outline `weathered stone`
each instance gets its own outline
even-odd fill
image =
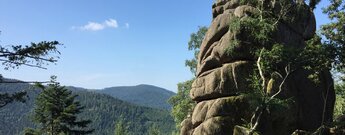
[[[208,56],[205,56],[206,53],[215,42],[217,42],[228,32],[229,28],[229,21],[233,18],[233,14],[229,13],[225,14],[222,14],[216,17],[212,22],[212,23],[207,32],[201,46],[199,55],[198,57],[199,61],[204,59]],[[200,75],[204,70],[201,71],[199,67],[197,70],[197,75]],[[200,62],[197,64],[199,65],[202,63]],[[219,66],[218,64],[217,66]]]
[[[243,60],[244,61],[253,59],[253,55],[250,50],[255,46],[243,43],[237,45],[233,44],[230,43],[234,41],[234,34],[233,34],[229,31],[219,40],[221,41],[215,42],[210,46],[209,50],[205,53],[204,59],[199,65],[198,72],[202,73],[205,71],[220,67],[223,65],[231,62]],[[241,53],[236,53],[238,52],[243,52]],[[203,74],[198,74],[201,75]]]
[[[192,118],[192,122],[195,127],[199,125],[205,120],[207,113],[209,109],[209,108],[214,101],[212,100],[208,101],[205,101],[198,103],[195,107],[193,111]]]
[[[215,2],[215,5],[214,3],[212,11],[213,17],[214,18],[215,18],[219,15],[227,12],[228,14],[230,10],[231,11],[235,11],[234,10],[239,4],[239,0],[232,0],[229,2],[223,1],[219,1],[219,3]]]
[[[258,103],[258,99],[254,99],[252,98],[254,97],[241,95],[242,96],[233,96],[220,98],[213,100],[209,100],[203,101],[197,104],[193,112],[192,118],[192,122],[194,126],[194,127],[199,125],[204,121],[213,117],[221,116],[226,117],[226,116],[230,116],[234,117],[234,122],[238,123],[242,123],[243,120],[249,120],[252,114],[252,111],[254,111],[256,106],[258,105],[252,101],[256,101],[256,103]],[[243,112],[239,113],[237,113],[241,111],[243,111]]]
[[[304,70],[299,70],[291,76],[291,80],[288,82],[290,89],[289,87],[284,96],[287,97],[295,97],[298,105],[298,122],[297,124],[299,129],[301,129],[309,131],[313,131],[321,126],[322,122],[329,123],[333,121],[333,109],[335,101],[335,95],[332,76],[329,72],[322,72],[319,78],[321,83],[316,84],[307,77],[312,74]]]
[[[233,117],[215,117],[207,120],[197,127],[195,129],[193,133],[193,135],[231,135],[233,131],[234,124],[233,123]]]
[[[208,72],[199,77],[194,81],[190,95],[193,100],[198,101],[220,97],[231,96],[229,95],[234,95],[240,92],[246,92],[250,91],[248,78],[249,78],[252,72],[251,68],[252,70],[253,63],[244,61],[240,61],[232,63],[228,64],[225,64],[221,67]]]
[[[240,18],[250,16],[254,14],[258,13],[258,10],[251,6],[245,5],[240,5],[242,6],[238,6],[235,10],[234,14],[235,16]]]
[[[259,124],[256,130],[260,132],[261,134],[266,135],[290,135],[297,127],[296,122],[297,124],[297,117],[296,117],[298,113],[297,107],[295,102],[292,101],[288,102],[286,101],[282,104],[277,104],[271,103],[271,105],[262,112],[261,119],[260,118]]]
[[[304,30],[303,35],[304,39],[307,40],[311,39],[314,35],[316,30],[316,21],[315,17],[313,13],[310,13],[309,20],[308,18],[308,23],[304,25],[306,25]]]
[[[182,121],[181,126],[180,134],[183,135],[192,135],[193,129],[194,131],[193,127],[190,116],[189,118],[186,119]]]

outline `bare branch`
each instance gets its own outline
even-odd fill
[[[261,65],[261,60],[262,54],[264,50],[264,48],[262,48],[260,52],[259,56],[257,60],[257,64],[256,62],[259,72],[260,76],[262,80],[262,87],[265,94],[266,91],[266,82],[263,72]]]
[[[283,76],[281,75],[282,74],[276,71],[272,72],[278,75],[279,75],[280,78],[283,79]]]
[[[259,111],[260,107],[259,105],[254,112],[255,112],[251,118],[251,120],[250,125],[252,130],[254,126],[253,125],[254,120],[256,117],[256,113]]]
[[[322,94],[322,95],[324,102],[323,109],[322,118],[321,125],[323,125],[325,120],[323,119],[325,119],[325,115],[327,104],[328,97],[329,91],[332,85],[333,85],[333,81],[328,87],[326,93],[326,95]]]
[[[264,109],[262,107],[262,110],[260,111],[258,116],[254,125],[250,130],[249,134],[253,133],[256,129],[259,124],[260,118],[261,120],[261,116],[262,114]]]
[[[285,83],[287,79],[292,73],[296,71],[297,70],[292,70],[291,72],[290,64],[288,64],[285,68],[286,75],[285,76],[283,80],[280,84],[279,87],[279,91],[270,97],[269,101],[268,102],[272,100],[283,91],[283,88],[282,88]]]

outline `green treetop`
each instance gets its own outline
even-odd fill
[[[128,128],[126,124],[126,122],[125,124],[121,115],[120,121],[119,119],[115,126],[115,130],[114,134],[117,135],[128,135],[129,133],[128,132]]]
[[[73,95],[71,91],[67,90],[65,87],[61,86],[57,83],[52,83],[54,84],[50,84],[46,87],[40,86],[44,89],[39,95],[36,100],[33,118],[33,120],[37,125],[38,128],[34,130],[27,130],[26,134],[31,134],[35,133],[51,135],[70,134],[88,134],[93,132],[93,130],[86,127],[92,122],[89,120],[85,120],[77,118],[77,114],[81,113],[84,108],[78,101],[74,101],[77,95]]]

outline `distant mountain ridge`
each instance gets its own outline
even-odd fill
[[[80,116],[87,119],[91,119],[93,121],[91,126],[97,130],[93,134],[97,135],[108,134],[113,134],[116,121],[118,121],[121,116],[127,124],[127,122],[129,123],[128,127],[130,132],[135,135],[147,134],[147,130],[154,124],[158,126],[162,133],[169,134],[174,128],[174,122],[168,111],[160,109],[155,109],[146,107],[138,106],[134,104],[123,101],[106,94],[97,93],[96,91],[88,91],[86,89],[75,87],[66,87],[79,95],[77,99],[85,106],[85,110]],[[34,127],[33,123],[29,119],[29,115],[33,109],[35,97],[39,94],[39,91],[30,85],[26,84],[0,84],[0,92],[8,92],[10,93],[24,90],[28,92],[28,99],[26,103],[20,103],[16,102],[8,105],[0,109],[0,134],[9,135],[20,134],[24,127]]]
[[[170,97],[175,95],[175,93],[165,89],[156,86],[144,84],[139,84],[141,85],[131,86],[126,86],[112,87],[106,88],[99,90],[95,90],[94,92],[106,94],[114,97],[124,101],[143,106],[167,110],[171,110],[171,106],[167,101]]]

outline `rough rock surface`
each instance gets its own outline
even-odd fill
[[[229,29],[229,23],[236,17],[241,18],[250,16],[252,13],[257,12],[256,9],[248,5],[240,5],[240,0],[218,0],[212,5],[213,20],[202,43],[198,59],[197,77],[191,88],[190,96],[197,104],[191,116],[181,123],[181,135],[231,135],[234,131],[242,134],[246,134],[244,128],[238,127],[234,129],[235,126],[242,126],[250,121],[259,100],[240,93],[248,93],[252,92],[249,86],[250,82],[248,80],[251,76],[254,70],[254,59],[250,51],[251,44],[242,43],[232,48],[236,54],[229,54],[227,49],[231,43],[239,33],[232,33]],[[278,97],[284,99],[291,98],[295,102],[289,105],[291,109],[285,110],[273,109],[263,113],[262,123],[266,123],[258,127],[261,134],[266,135],[272,135],[276,134],[287,135],[291,134],[296,130],[314,131],[321,125],[322,121],[327,122],[331,122],[335,97],[331,75],[328,71],[324,71],[320,76],[321,83],[317,85],[308,78],[309,72],[305,70],[297,70],[294,74],[289,77],[283,91]],[[286,45],[300,48],[305,46],[305,41],[313,37],[316,27],[314,14],[309,10],[305,10],[307,17],[300,17],[292,22],[278,23],[278,30],[274,35],[274,39],[278,42]],[[277,87],[276,84],[268,84],[272,87]],[[242,37],[245,37],[246,33],[242,33]],[[240,37],[236,40],[242,40]]]

